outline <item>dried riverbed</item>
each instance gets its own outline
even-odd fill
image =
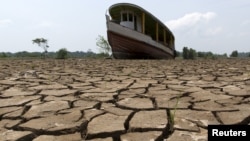
[[[250,124],[250,59],[196,60],[192,61],[176,60],[92,60],[79,59],[57,60],[30,60],[24,59],[22,60],[0,60],[0,141],[13,140],[21,141],[24,140],[42,141],[46,140],[67,141],[93,140],[104,141],[124,141],[157,140],[174,141],[178,140],[199,141],[207,141],[207,125],[212,124]]]

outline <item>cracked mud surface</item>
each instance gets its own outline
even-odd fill
[[[212,124],[250,124],[250,60],[244,59],[206,60],[185,61],[181,60],[83,60],[79,59],[57,60],[27,60],[0,60],[0,141],[14,140],[19,141],[42,141],[46,140],[65,141],[79,141],[83,140],[108,141],[138,141],[142,140],[171,141],[207,141],[207,125]]]

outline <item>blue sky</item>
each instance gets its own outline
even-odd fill
[[[215,53],[225,53],[229,54],[234,50],[241,52],[250,52],[250,0],[180,0],[176,1],[170,0],[95,0],[88,1],[84,0],[0,0],[0,52],[37,51],[42,52],[43,50],[32,43],[32,39],[40,37],[48,39],[49,48],[48,51],[57,51],[62,48],[66,48],[70,51],[86,51],[90,49],[95,52],[99,52],[96,42],[96,38],[100,35],[106,37],[106,27],[105,14],[108,8],[113,4],[120,2],[126,2],[138,5],[150,12],[168,26],[175,36],[175,40],[176,50],[181,51],[184,46],[200,51],[211,51]]]

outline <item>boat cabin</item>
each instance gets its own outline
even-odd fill
[[[132,11],[121,11],[121,18],[120,25],[124,26],[137,31],[140,32],[141,32],[141,17],[136,14]]]
[[[154,40],[162,44],[167,47],[174,48],[174,38],[171,31],[162,23],[158,20],[151,14],[146,12],[143,10],[138,8],[134,8],[130,6],[120,6],[112,8],[111,8],[109,13],[111,14],[112,20],[114,22],[128,28],[139,32],[149,36]]]

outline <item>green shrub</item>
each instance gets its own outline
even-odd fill
[[[189,50],[188,47],[183,47],[183,59],[196,59],[197,54],[195,50],[191,48]]]
[[[238,57],[238,51],[236,50],[232,52],[230,56],[231,57]]]
[[[183,47],[183,59],[188,59],[189,49],[187,47]]]
[[[190,47],[188,55],[188,59],[196,59],[197,54],[195,50],[191,48]]]
[[[68,52],[66,48],[64,48],[60,49],[57,53],[57,54],[56,58],[59,59],[66,59],[68,56]]]
[[[0,58],[4,58],[8,57],[6,53],[2,52],[4,53],[0,53]]]

